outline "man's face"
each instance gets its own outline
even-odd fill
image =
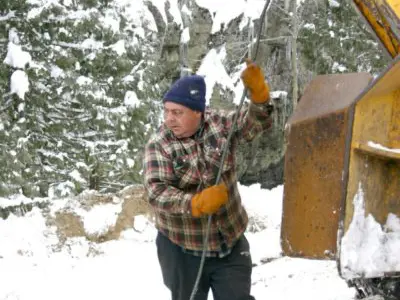
[[[202,113],[197,111],[192,110],[182,105],[172,102],[166,101],[164,104],[164,122],[167,127],[173,132],[176,137],[181,138],[189,137],[193,135],[198,129],[200,125],[201,117]]]

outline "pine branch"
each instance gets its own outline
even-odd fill
[[[0,106],[0,112],[2,112],[6,110],[12,105],[13,101],[13,99],[12,98],[8,99],[5,103],[4,106]],[[3,99],[7,99],[5,98],[12,95],[11,93],[8,93],[3,95]]]

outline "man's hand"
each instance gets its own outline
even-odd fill
[[[260,67],[254,63],[250,59],[246,59],[247,68],[242,72],[241,77],[245,87],[249,90],[251,102],[258,104],[265,103],[269,100],[269,88],[268,84],[264,81],[264,75]]]
[[[209,215],[214,213],[218,211],[221,206],[227,203],[228,199],[228,191],[226,185],[223,183],[209,187],[198,193],[193,196],[191,201],[192,213],[193,217],[199,217],[205,214]]]

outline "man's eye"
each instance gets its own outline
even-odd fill
[[[178,117],[182,115],[184,113],[181,111],[172,111],[172,114],[176,117]]]
[[[164,115],[166,116],[170,114],[175,117],[180,117],[185,113],[182,111],[164,111]]]

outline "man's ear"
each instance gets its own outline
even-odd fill
[[[194,113],[196,117],[201,117],[203,113],[199,111],[193,110]]]

